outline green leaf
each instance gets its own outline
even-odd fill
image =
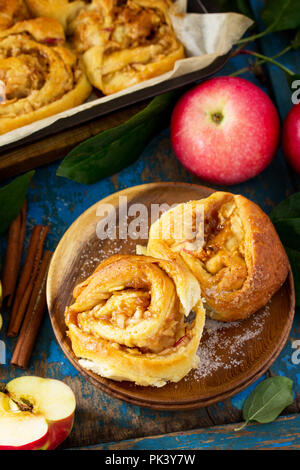
[[[249,396],[246,400],[243,407],[243,417],[245,422],[241,427],[235,430],[239,430],[246,426],[250,422],[255,421],[261,423],[268,423],[274,421],[285,408],[293,402],[293,393],[292,389],[293,385],[293,381],[287,377],[281,376],[278,376],[272,377],[266,379],[259,384]]]
[[[300,26],[300,4],[299,0],[267,0],[266,5],[261,15],[263,20],[267,27],[274,31],[282,31],[292,29],[298,29]]]
[[[300,247],[299,243],[300,237],[300,191],[290,196],[284,200],[274,208],[270,216],[271,219],[276,229],[288,255],[292,270],[294,279],[296,299],[296,305],[300,307]]]
[[[178,91],[155,97],[147,107],[135,115],[126,122],[114,128],[105,131],[91,138],[74,148],[66,157],[56,172],[58,176],[62,176],[81,183],[89,184],[94,183],[119,171],[135,161],[140,155],[146,145],[156,132],[168,124],[169,113],[172,105],[178,96]]]
[[[297,250],[300,249],[300,242],[299,244],[300,236],[300,216],[299,218],[295,218],[277,219],[274,221],[274,225],[281,240],[283,244],[287,247],[292,248]]]
[[[27,192],[28,186],[30,181],[34,174],[34,171],[32,171],[15,178],[12,182],[5,186],[0,189],[0,234],[5,233],[9,226],[12,221],[16,218],[20,211]]]
[[[270,215],[271,220],[274,222],[279,219],[283,219],[298,218],[300,217],[300,191],[290,196],[285,199],[274,208]]]

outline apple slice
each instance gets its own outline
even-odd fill
[[[10,407],[10,400],[8,396],[0,392],[0,450],[6,450],[21,449],[19,450],[39,449],[43,448],[47,443],[48,439],[48,425],[45,419],[42,415],[34,415],[29,412],[12,411]]]
[[[72,428],[76,403],[74,395],[71,389],[67,385],[60,381],[52,379],[47,379],[31,376],[25,376],[14,379],[6,385],[6,391],[7,395],[1,393],[0,400],[0,446],[18,448],[26,446],[29,449],[45,448],[49,450],[55,448],[65,440]],[[6,441],[6,436],[10,435],[7,431],[1,431],[8,426],[11,431],[10,441]],[[19,409],[13,412],[11,403],[19,405]],[[23,404],[28,405],[28,411],[22,411]]]

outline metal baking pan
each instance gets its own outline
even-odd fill
[[[132,105],[136,103],[156,96],[172,90],[180,88],[206,78],[214,74],[222,68],[228,60],[230,53],[217,58],[214,62],[204,69],[171,79],[165,81],[151,87],[134,92],[117,98],[106,103],[100,103],[90,109],[81,111],[76,114],[69,117],[57,120],[56,122],[26,137],[1,147],[0,150],[0,155],[10,150],[30,144],[44,138],[82,124],[125,107]],[[198,0],[188,0],[188,12],[201,13],[213,12],[211,2]]]

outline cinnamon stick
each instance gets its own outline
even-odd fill
[[[18,340],[11,360],[11,364],[23,369],[27,368],[29,363],[32,352],[35,344],[36,338],[42,322],[46,309],[46,282],[48,270],[52,254],[50,251],[45,251],[43,258],[40,264],[39,270],[26,312]]]
[[[7,335],[10,336],[16,336],[19,332],[24,316],[33,288],[36,278],[42,254],[45,238],[49,230],[48,226],[36,225],[33,230],[28,249],[24,266],[21,274],[14,301],[12,311],[10,322]]]
[[[2,277],[3,300],[6,300],[7,306],[11,306],[16,286],[20,265],[24,242],[26,225],[26,220],[27,204],[25,200],[20,212],[14,221],[10,224],[6,254],[4,267]]]

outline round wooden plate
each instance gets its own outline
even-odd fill
[[[143,387],[127,382],[118,382],[103,378],[81,367],[71,348],[71,344],[66,334],[64,315],[65,306],[71,304],[73,287],[91,274],[100,261],[116,253],[135,253],[135,243],[146,245],[147,240],[118,239],[114,240],[100,240],[96,234],[96,227],[101,219],[97,214],[97,210],[101,204],[110,204],[118,209],[120,196],[127,196],[128,208],[133,204],[141,203],[147,206],[149,214],[151,204],[173,204],[206,197],[214,191],[202,186],[183,183],[154,183],[126,189],[107,197],[91,207],[75,221],[62,238],[52,258],[47,281],[47,301],[52,325],[57,339],[66,356],[81,374],[93,384],[112,396],[140,406],[156,409],[174,410],[192,409],[204,407],[232,396],[252,383],[270,367],[282,349],[288,337],[293,322],[295,300],[292,274],[290,273],[285,283],[266,306],[247,320],[226,324],[207,319],[200,345],[199,354],[201,359],[199,368],[192,371],[177,384],[171,383],[161,388]],[[116,226],[120,223],[117,217]]]

